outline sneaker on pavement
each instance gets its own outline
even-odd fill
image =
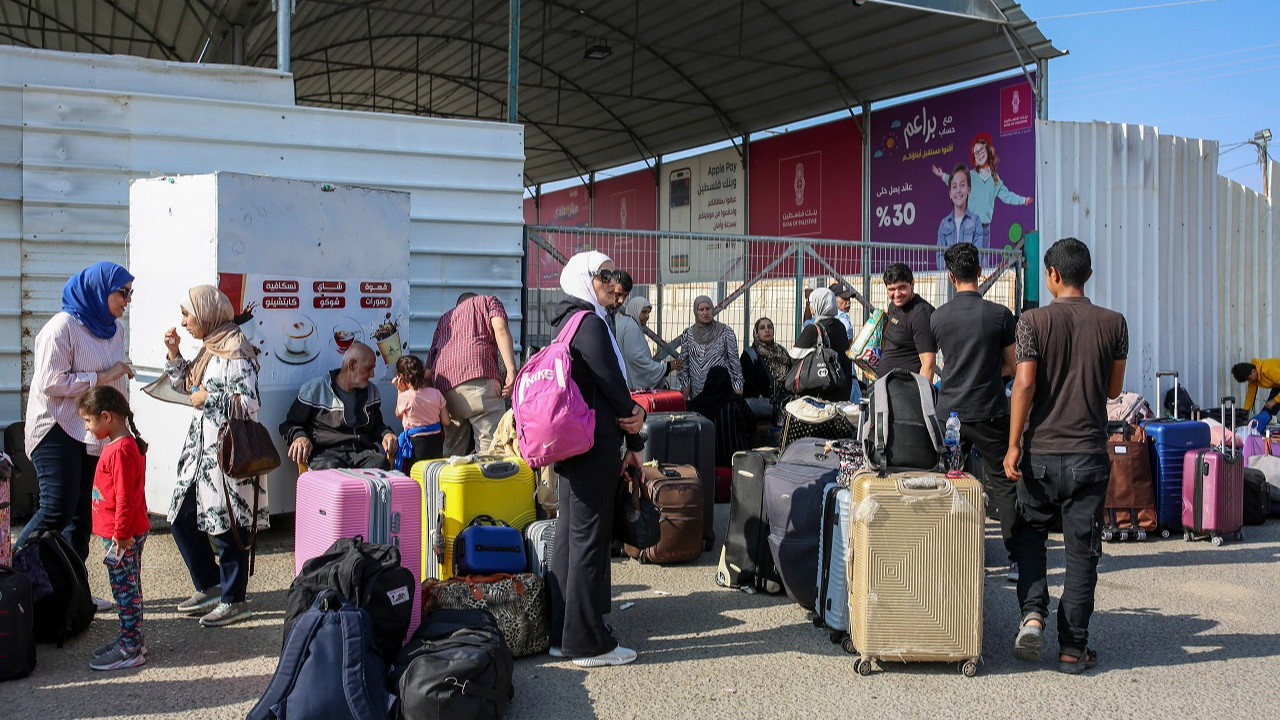
[[[141,647],[129,650],[118,644],[107,652],[92,659],[89,664],[91,670],[106,671],[139,666],[145,664],[146,659]]]
[[[576,666],[587,668],[624,665],[633,662],[637,657],[637,653],[633,650],[623,647],[619,645],[609,652],[595,656],[574,658],[573,662]]]
[[[95,596],[92,596],[91,598],[95,607],[98,612],[109,612],[114,606],[112,601],[107,599]]]
[[[118,646],[119,642],[115,640],[97,649],[93,653],[93,657],[96,658],[106,654]],[[144,643],[140,646],[140,650],[143,656],[148,654],[148,650]]]
[[[1012,562],[1007,573],[1007,581],[1013,583],[1017,583],[1020,577],[1019,572],[1018,563]]]
[[[178,604],[176,608],[179,612],[191,615],[207,613],[216,608],[220,601],[221,588],[210,588],[205,590],[196,592],[188,599]]]
[[[221,627],[245,620],[253,615],[246,602],[232,603],[219,602],[213,611],[200,618],[200,624],[205,627]]]
[[[565,656],[560,647],[555,646],[551,646],[548,651],[548,656],[555,658],[564,658]]]

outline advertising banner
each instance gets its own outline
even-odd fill
[[[344,355],[354,342],[362,342],[370,346],[378,356],[377,379],[393,378],[395,363],[409,347],[408,307],[409,289],[407,280],[316,279],[276,274],[219,273],[219,287],[232,301],[241,330],[259,351],[261,387],[295,387],[341,365]]]
[[[778,135],[750,143],[750,231],[754,235],[856,240],[861,237],[862,209],[862,138],[854,117]],[[848,277],[860,272],[860,256],[850,252],[836,252],[829,246],[819,245],[816,250]],[[750,272],[753,277],[785,250],[780,244],[777,248],[758,247],[752,252]],[[774,269],[768,277],[794,277],[794,262],[788,259]],[[806,268],[814,269],[811,261]]]
[[[597,179],[593,191],[592,227],[652,231],[657,229],[657,188],[653,171],[645,169],[612,178]],[[597,248],[610,255],[619,269],[627,270],[631,275],[634,283],[646,285],[656,282],[656,241],[650,237],[634,237],[624,234],[608,236],[607,246]]]
[[[664,164],[659,187],[660,229],[683,232],[718,234],[745,234],[745,193],[744,170],[737,148],[728,148]],[[734,240],[696,241],[686,238],[669,238],[662,241],[661,259],[663,279],[672,282],[711,282],[744,279],[745,270],[742,243]]]
[[[1030,83],[1021,75],[873,112],[871,169],[872,241],[942,246],[970,240],[981,248],[1001,249],[1016,242],[1034,226],[1035,141],[1034,132],[1035,102]]]
[[[589,226],[591,212],[589,190],[584,184],[556,191],[542,194],[539,205],[538,224],[577,227]],[[532,288],[558,288],[560,273],[563,265],[536,245],[529,248],[529,268],[528,277]],[[547,233],[542,236],[566,257],[587,249],[581,237],[577,234],[563,235],[555,233]]]

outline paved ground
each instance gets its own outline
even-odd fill
[[[616,559],[613,626],[641,658],[629,667],[585,670],[543,656],[516,661],[516,699],[507,718],[749,718],[1191,717],[1229,714],[1241,717],[1275,717],[1274,704],[1266,689],[1280,673],[1280,613],[1275,612],[1275,562],[1280,551],[1280,521],[1246,530],[1247,541],[1218,548],[1174,540],[1107,546],[1093,630],[1103,662],[1089,677],[1071,677],[1013,660],[1008,649],[1017,617],[1012,588],[992,562],[986,585],[985,659],[979,676],[968,680],[952,665],[891,665],[867,678],[853,674],[851,659],[810,624],[805,612],[782,597],[751,595],[717,588],[711,554],[694,566],[659,568]],[[100,674],[87,669],[88,654],[114,634],[113,619],[100,619],[63,649],[41,645],[37,671],[25,680],[0,684],[0,718],[242,718],[268,683],[280,644],[283,597],[292,574],[291,527],[285,518],[267,535],[250,588],[256,617],[248,623],[208,630],[171,609],[192,590],[171,537],[156,533],[147,544],[144,574],[150,663],[134,670]],[[103,567],[91,563],[91,581],[96,592],[108,592]],[[996,558],[999,544],[989,524],[988,558]],[[727,521],[727,506],[716,508],[721,529]],[[1061,580],[1061,565],[1053,565],[1053,578]]]

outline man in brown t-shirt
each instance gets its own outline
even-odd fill
[[[1014,522],[1012,543],[1020,571],[1017,594],[1023,616],[1012,652],[1018,659],[1039,662],[1049,598],[1046,576],[1046,541],[1050,526],[1059,513],[1062,517],[1066,574],[1057,614],[1060,671],[1076,675],[1096,665],[1097,654],[1087,646],[1089,620],[1093,610],[1101,543],[1100,534],[1109,471],[1106,425],[1106,401],[1121,392],[1128,348],[1127,325],[1122,314],[1090,304],[1083,289],[1092,272],[1089,249],[1077,239],[1067,238],[1056,242],[1045,254],[1046,283],[1055,300],[1048,306],[1024,312],[1016,327],[1016,373],[1011,400],[1011,430],[1004,468],[1009,478],[1018,481],[1019,512]]]

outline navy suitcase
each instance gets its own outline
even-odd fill
[[[454,545],[454,575],[488,575],[500,573],[515,574],[525,572],[528,564],[524,536],[520,531],[488,515],[479,515],[456,537]]]
[[[813,610],[816,602],[817,562],[823,521],[822,506],[826,487],[835,482],[840,469],[841,460],[837,452],[826,452],[826,439],[801,438],[789,445],[775,465],[765,470],[765,498],[766,514],[770,527],[769,544],[775,567],[790,598],[808,610]]]
[[[704,509],[703,524],[704,552],[711,550],[714,544],[715,453],[716,445],[715,425],[707,418],[695,412],[672,413],[660,412],[647,415],[641,434],[646,439],[642,456],[645,461],[656,461],[661,464],[693,466],[703,487]]]
[[[1211,443],[1210,428],[1205,422],[1162,418],[1145,422],[1143,428],[1150,442],[1151,468],[1155,489],[1158,528],[1165,539],[1182,529],[1182,494],[1184,458],[1187,452],[1209,448]],[[1160,396],[1160,382],[1162,377],[1173,376],[1176,393],[1179,386],[1177,372],[1161,371],[1157,373],[1157,396]]]

